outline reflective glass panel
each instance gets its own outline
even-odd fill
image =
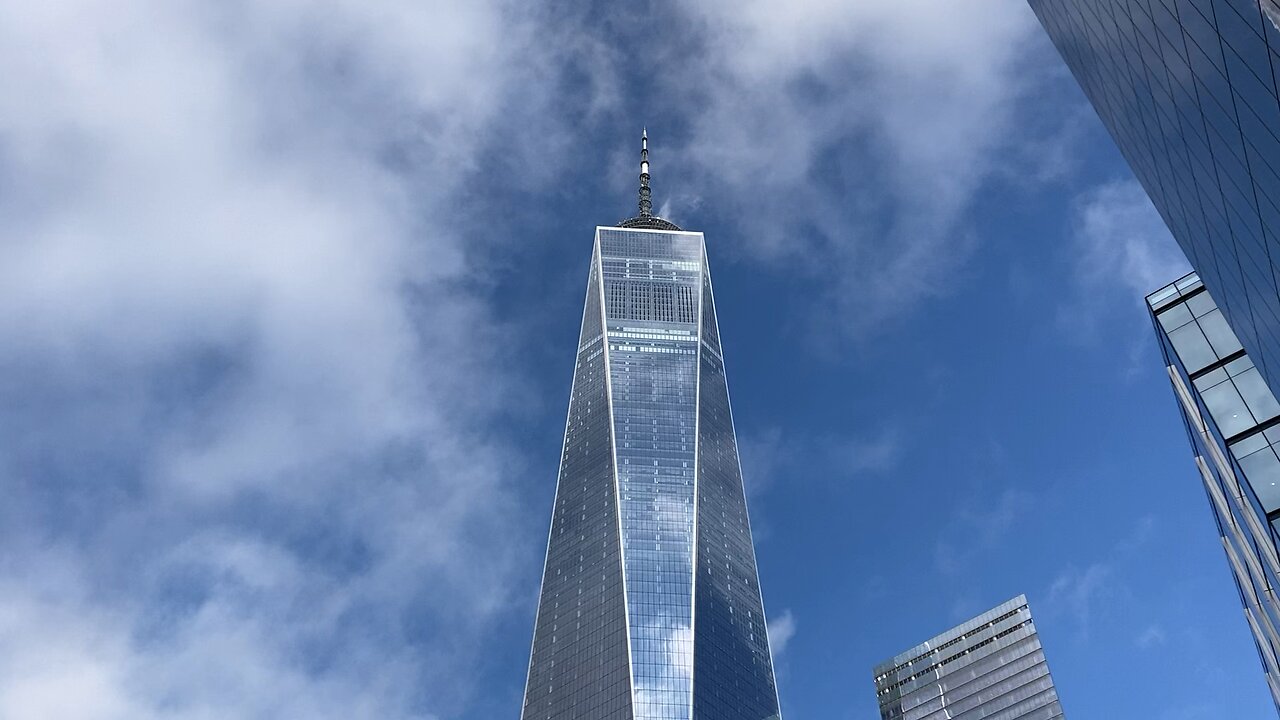
[[[1253,415],[1256,423],[1261,423],[1280,415],[1280,405],[1261,377],[1256,368],[1251,368],[1233,379],[1246,404]]]
[[[1269,446],[1240,460],[1240,466],[1263,507],[1269,513],[1280,508],[1280,460],[1272,447]]]
[[[1215,362],[1218,358],[1197,323],[1192,323],[1170,333],[1169,337],[1174,346],[1188,373],[1193,373]]]
[[[689,720],[692,694],[693,638],[694,475],[697,409],[697,348],[696,297],[701,274],[702,236],[695,233],[602,229],[598,232],[604,265],[604,296],[611,299],[606,315],[621,502],[621,528],[629,614],[636,719]]]
[[[1251,428],[1256,424],[1233,383],[1228,382],[1220,384],[1201,393],[1202,398],[1219,429],[1225,437],[1230,437]]]
[[[1181,327],[1192,320],[1192,315],[1185,303],[1173,307],[1157,316],[1158,320],[1166,331],[1171,331]]]

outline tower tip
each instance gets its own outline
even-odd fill
[[[648,218],[652,213],[651,191],[649,185],[650,180],[647,141],[647,127],[643,127],[642,132],[642,138],[639,198],[639,216]]]

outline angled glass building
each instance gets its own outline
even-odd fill
[[[1064,717],[1025,596],[1021,595],[914,647],[874,668],[875,682],[882,720],[942,720],[948,718],[985,718],[989,720],[1051,720]]]
[[[1147,302],[1174,390],[1227,560],[1237,585],[1245,619],[1253,635],[1272,697],[1280,711],[1280,603],[1275,594],[1280,578],[1280,436],[1280,405],[1197,275],[1191,274],[1148,296]]]
[[[740,468],[704,238],[651,214],[647,137],[642,141],[639,216],[596,231],[522,714],[523,720],[778,720],[780,711]]]
[[[1198,274],[1213,295],[1227,321],[1271,387],[1280,387],[1280,103],[1277,88],[1280,60],[1280,5],[1277,0],[1030,0],[1030,4]]]

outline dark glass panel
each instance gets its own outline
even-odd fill
[[[593,258],[578,350],[561,463],[522,716],[523,720],[573,718],[632,719],[622,572],[617,526],[618,520],[601,325],[598,258]]]

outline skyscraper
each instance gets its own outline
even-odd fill
[[[945,718],[997,718],[1001,720],[1050,720],[1064,717],[1025,596],[1020,595],[875,667],[875,682],[882,720],[941,720]]]
[[[1280,711],[1280,603],[1275,594],[1280,573],[1277,530],[1280,525],[1280,459],[1276,447],[1280,442],[1280,405],[1223,317],[1212,297],[1194,273],[1148,296],[1147,301],[1202,481],[1217,523],[1217,529],[1243,605],[1245,618],[1252,631],[1272,696]]]
[[[1280,71],[1280,0],[1029,0],[1032,7],[1203,282],[1213,294],[1230,325],[1272,388],[1280,387],[1280,174],[1280,102],[1277,98],[1277,75]]]
[[[642,138],[639,215],[596,232],[522,715],[523,720],[767,720],[781,717],[735,438],[704,237],[651,214],[647,134]]]

